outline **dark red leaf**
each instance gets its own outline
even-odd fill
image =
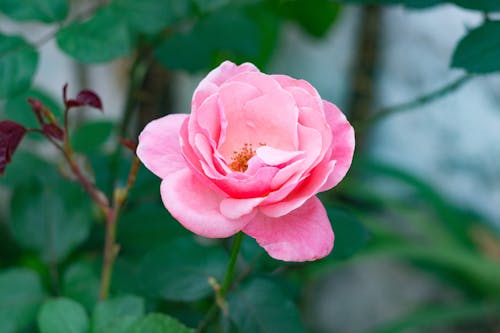
[[[103,110],[102,105],[101,99],[100,98],[97,94],[90,90],[83,90],[78,93],[76,99],[71,99],[66,101],[66,105],[69,109],[69,107],[88,106],[96,108],[102,111]]]
[[[128,139],[118,138],[118,140],[124,147],[129,149],[133,152],[135,153],[137,146],[136,142],[134,140]]]
[[[42,116],[42,111],[46,108],[40,100],[35,99],[31,98],[27,98],[27,100],[30,104],[40,124],[41,124],[44,122]]]
[[[3,174],[6,166],[11,160],[13,154],[27,131],[25,127],[15,122],[6,120],[4,121],[0,121],[0,175]]]
[[[43,132],[48,135],[58,140],[62,141],[64,138],[64,130],[54,123],[49,123],[51,124],[43,124]]]

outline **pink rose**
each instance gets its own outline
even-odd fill
[[[303,261],[319,259],[329,254],[333,246],[334,235],[324,207],[315,194],[332,188],[344,177],[350,166],[354,149],[354,131],[340,110],[334,105],[321,99],[318,93],[308,82],[283,75],[265,75],[249,62],[239,66],[227,61],[206,75],[193,94],[191,114],[173,114],[151,121],[140,134],[137,153],[142,162],[154,173],[162,179],[161,192],[163,203],[172,215],[185,227],[198,235],[214,238],[224,238],[241,231],[254,238],[274,258],[287,261]]]

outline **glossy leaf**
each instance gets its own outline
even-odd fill
[[[154,250],[147,255],[142,262],[140,276],[139,280],[146,295],[153,297],[160,297],[169,300],[188,301],[192,301],[206,296],[213,292],[213,288],[209,283],[209,278],[215,278],[220,281],[225,271],[227,263],[228,257],[225,251],[218,247],[208,246],[203,246],[197,243],[191,238],[179,238]]]
[[[298,24],[308,33],[316,37],[320,37],[324,36],[335,21],[340,10],[340,5],[329,0],[297,0],[295,1],[279,2],[278,10],[284,15]]]
[[[68,13],[68,0],[32,0],[28,1],[10,0],[2,0],[0,3],[0,11],[15,20],[20,21],[39,21],[47,23],[50,23],[64,20]]]
[[[105,8],[98,11],[89,21],[73,23],[59,30],[56,36],[57,43],[62,50],[77,60],[86,63],[101,63],[106,62],[128,55],[132,51],[131,38],[127,24],[124,19],[116,15],[109,8]]]
[[[50,185],[54,181],[56,181],[60,177],[57,173],[57,171],[53,165],[36,155],[22,150],[19,150],[13,157],[10,165],[5,171],[4,176],[0,177],[0,184],[7,186],[14,187],[31,184],[35,182],[43,182]]]
[[[91,213],[89,199],[84,191],[80,188],[79,184],[62,182],[46,186],[35,183],[18,187],[14,191],[11,201],[11,216],[10,227],[14,237],[23,247],[37,251],[45,262],[58,262],[66,257],[73,249],[87,238],[91,223]]]
[[[91,122],[85,123],[79,127],[74,130],[71,136],[71,142],[74,150],[79,152],[86,153],[99,150],[106,142],[110,137],[112,133],[114,128],[114,124],[109,121],[100,121],[98,122]]]
[[[88,333],[89,327],[89,319],[83,307],[78,303],[70,299],[64,298],[59,298],[46,301],[42,307],[38,316],[38,324],[40,333]]]
[[[299,312],[292,300],[283,293],[279,286],[269,280],[258,278],[251,280],[231,293],[228,297],[228,309],[229,315],[234,324],[238,327],[238,332],[245,333],[253,333],[276,332],[299,333],[306,332],[301,322]]]
[[[26,132],[26,128],[18,123],[6,120],[0,122],[0,176],[4,173],[6,166],[12,161],[12,156],[23,138]]]
[[[487,73],[500,71],[500,43],[497,41],[500,34],[500,21],[488,21],[479,27],[470,31],[458,44],[453,54],[451,66],[465,69],[471,73]]]
[[[32,79],[38,64],[38,53],[36,49],[22,38],[17,36],[7,36],[0,33],[0,99],[7,98],[14,96],[25,91],[30,87]]]
[[[163,1],[154,0],[116,0],[111,3],[111,10],[119,16],[126,20],[132,30],[144,33],[151,34],[157,33],[166,27],[176,22],[180,19],[188,16],[190,9],[190,1],[162,0]]]
[[[171,317],[164,314],[153,313],[148,315],[132,326],[126,333],[191,333],[194,331],[188,328],[175,319]]]
[[[461,7],[485,12],[496,12],[500,11],[500,2],[498,1],[484,0],[451,0],[449,1]]]
[[[168,212],[162,204],[154,205],[150,204],[141,205],[129,211],[125,211],[120,219],[120,226],[117,231],[117,238],[122,247],[127,250],[137,253],[144,253],[149,252],[152,248],[160,245],[182,235],[188,236],[189,234]]]
[[[38,276],[33,271],[26,269],[12,269],[0,272],[0,325],[2,333],[16,333],[31,325],[35,321],[37,312],[45,296]]]
[[[138,297],[132,296],[122,296],[98,303],[94,310],[92,319],[93,327],[92,333],[124,333],[136,322],[143,316],[145,311],[144,306],[144,300]]]
[[[62,285],[63,295],[77,301],[81,304],[88,310],[92,310],[97,302],[99,290],[100,282],[99,270],[89,262],[81,261],[72,264],[64,273],[62,281]]]
[[[95,108],[100,110],[103,111],[103,109],[102,102],[100,98],[96,93],[91,90],[86,89],[79,92],[75,99],[70,99],[66,101],[67,108],[68,107],[76,107],[87,106]],[[64,89],[65,91],[66,89],[66,85]]]
[[[203,18],[189,31],[184,33],[179,33],[159,44],[155,51],[155,56],[161,64],[170,69],[180,69],[195,72],[208,68],[222,58],[231,59],[246,60],[259,57],[262,41],[258,25],[243,11],[224,9]]]

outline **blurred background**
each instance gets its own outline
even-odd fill
[[[116,150],[115,137],[134,138],[149,120],[170,113],[189,112],[192,92],[208,71],[226,58],[239,63],[250,60],[266,73],[280,73],[307,80],[318,90],[322,98],[337,104],[354,126],[357,134],[357,148],[351,172],[338,187],[322,195],[337,236],[333,254],[320,261],[302,265],[284,265],[264,257],[251,239],[245,239],[243,256],[258,275],[271,276],[290,294],[300,310],[304,331],[321,333],[394,332],[500,332],[500,77],[493,72],[500,70],[500,22],[495,20],[500,7],[496,0],[472,1],[408,0],[350,1],[308,0],[78,1],[42,1],[27,3],[0,0],[0,99],[0,116],[26,124],[35,123],[25,99],[30,95],[41,99],[60,115],[62,86],[68,82],[70,95],[86,87],[101,95],[105,115],[89,110],[74,115],[74,148],[88,157],[81,162],[92,166],[94,181],[109,191],[112,185],[123,180],[122,160],[131,157]],[[33,237],[33,233],[44,233],[52,224],[40,222],[36,214],[44,204],[65,207],[73,205],[51,197],[45,187],[66,182],[50,164],[60,165],[56,152],[30,134],[0,180],[0,218],[3,226],[0,232],[0,270],[25,266],[39,273],[46,292],[67,295],[92,308],[92,278],[103,236],[95,209],[87,208],[87,222],[77,223],[58,236],[65,238],[51,253],[46,253],[49,240]],[[125,292],[149,296],[159,282],[140,278],[153,269],[140,260],[146,255],[151,266],[150,246],[172,242],[171,217],[163,210],[158,194],[159,181],[143,169],[119,225],[118,240],[122,246],[113,284],[116,293]],[[151,303],[194,327],[203,305],[187,306],[184,300],[165,292],[162,300]],[[25,38],[17,70],[8,71],[10,53],[6,35]],[[0,303],[0,323],[11,332],[29,332],[30,325],[6,315]],[[69,209],[64,218],[75,220],[85,219]],[[50,212],[44,215],[47,220],[60,213]]]

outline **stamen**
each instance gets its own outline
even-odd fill
[[[229,166],[233,171],[244,172],[248,169],[248,161],[255,155],[256,151],[252,148],[252,144],[245,143],[240,151],[233,151],[233,156],[231,157],[231,161],[232,161],[229,165]]]

